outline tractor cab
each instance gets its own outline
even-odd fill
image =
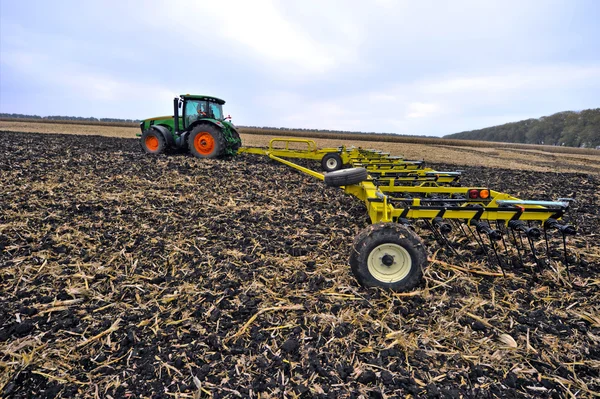
[[[201,119],[210,118],[208,119],[222,120],[224,119],[222,106],[225,102],[225,101],[215,97],[185,94],[187,95],[181,95],[177,106],[181,109],[182,130],[185,130],[195,122]]]

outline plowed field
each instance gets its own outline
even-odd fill
[[[560,261],[562,241],[554,235],[551,259],[541,272],[528,261],[525,266],[507,266],[507,278],[495,276],[499,272],[474,244],[464,251],[460,262],[426,233],[421,234],[429,245],[430,263],[423,283],[416,292],[396,294],[358,286],[347,265],[352,238],[367,225],[364,205],[354,198],[264,157],[247,155],[228,160],[198,160],[187,155],[145,156],[136,140],[109,137],[0,132],[0,396],[9,398],[104,397],[198,398],[203,397],[284,398],[505,397],[595,397],[600,393],[600,195],[600,177],[591,174],[530,172],[465,166],[463,184],[484,185],[528,199],[577,198],[564,221],[575,224],[580,235],[569,239],[571,282]]]

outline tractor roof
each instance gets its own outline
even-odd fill
[[[219,104],[225,104],[225,101],[221,99],[215,97],[203,95],[202,95],[181,94],[180,97],[187,99],[206,100],[216,102]]]

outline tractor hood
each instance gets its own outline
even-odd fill
[[[144,121],[153,121],[160,120],[173,119],[173,116],[168,116],[169,115],[165,116],[160,116],[149,118],[144,119]]]

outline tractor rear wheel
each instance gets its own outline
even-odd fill
[[[147,129],[142,134],[140,143],[143,151],[149,154],[161,154],[165,152],[166,148],[166,143],[164,138],[161,133],[154,129]]]
[[[323,171],[330,172],[335,171],[341,169],[343,164],[342,160],[339,154],[335,153],[327,153],[322,159],[321,164]]]
[[[190,133],[188,140],[189,151],[197,158],[216,158],[222,155],[225,148],[225,141],[221,130],[213,125],[204,123],[197,126]]]
[[[396,223],[379,223],[368,227],[356,236],[351,251],[350,264],[353,274],[361,285],[369,287],[379,287],[387,290],[398,291],[408,291],[417,286],[422,280],[423,270],[427,265],[427,252],[421,239],[411,229]]]

